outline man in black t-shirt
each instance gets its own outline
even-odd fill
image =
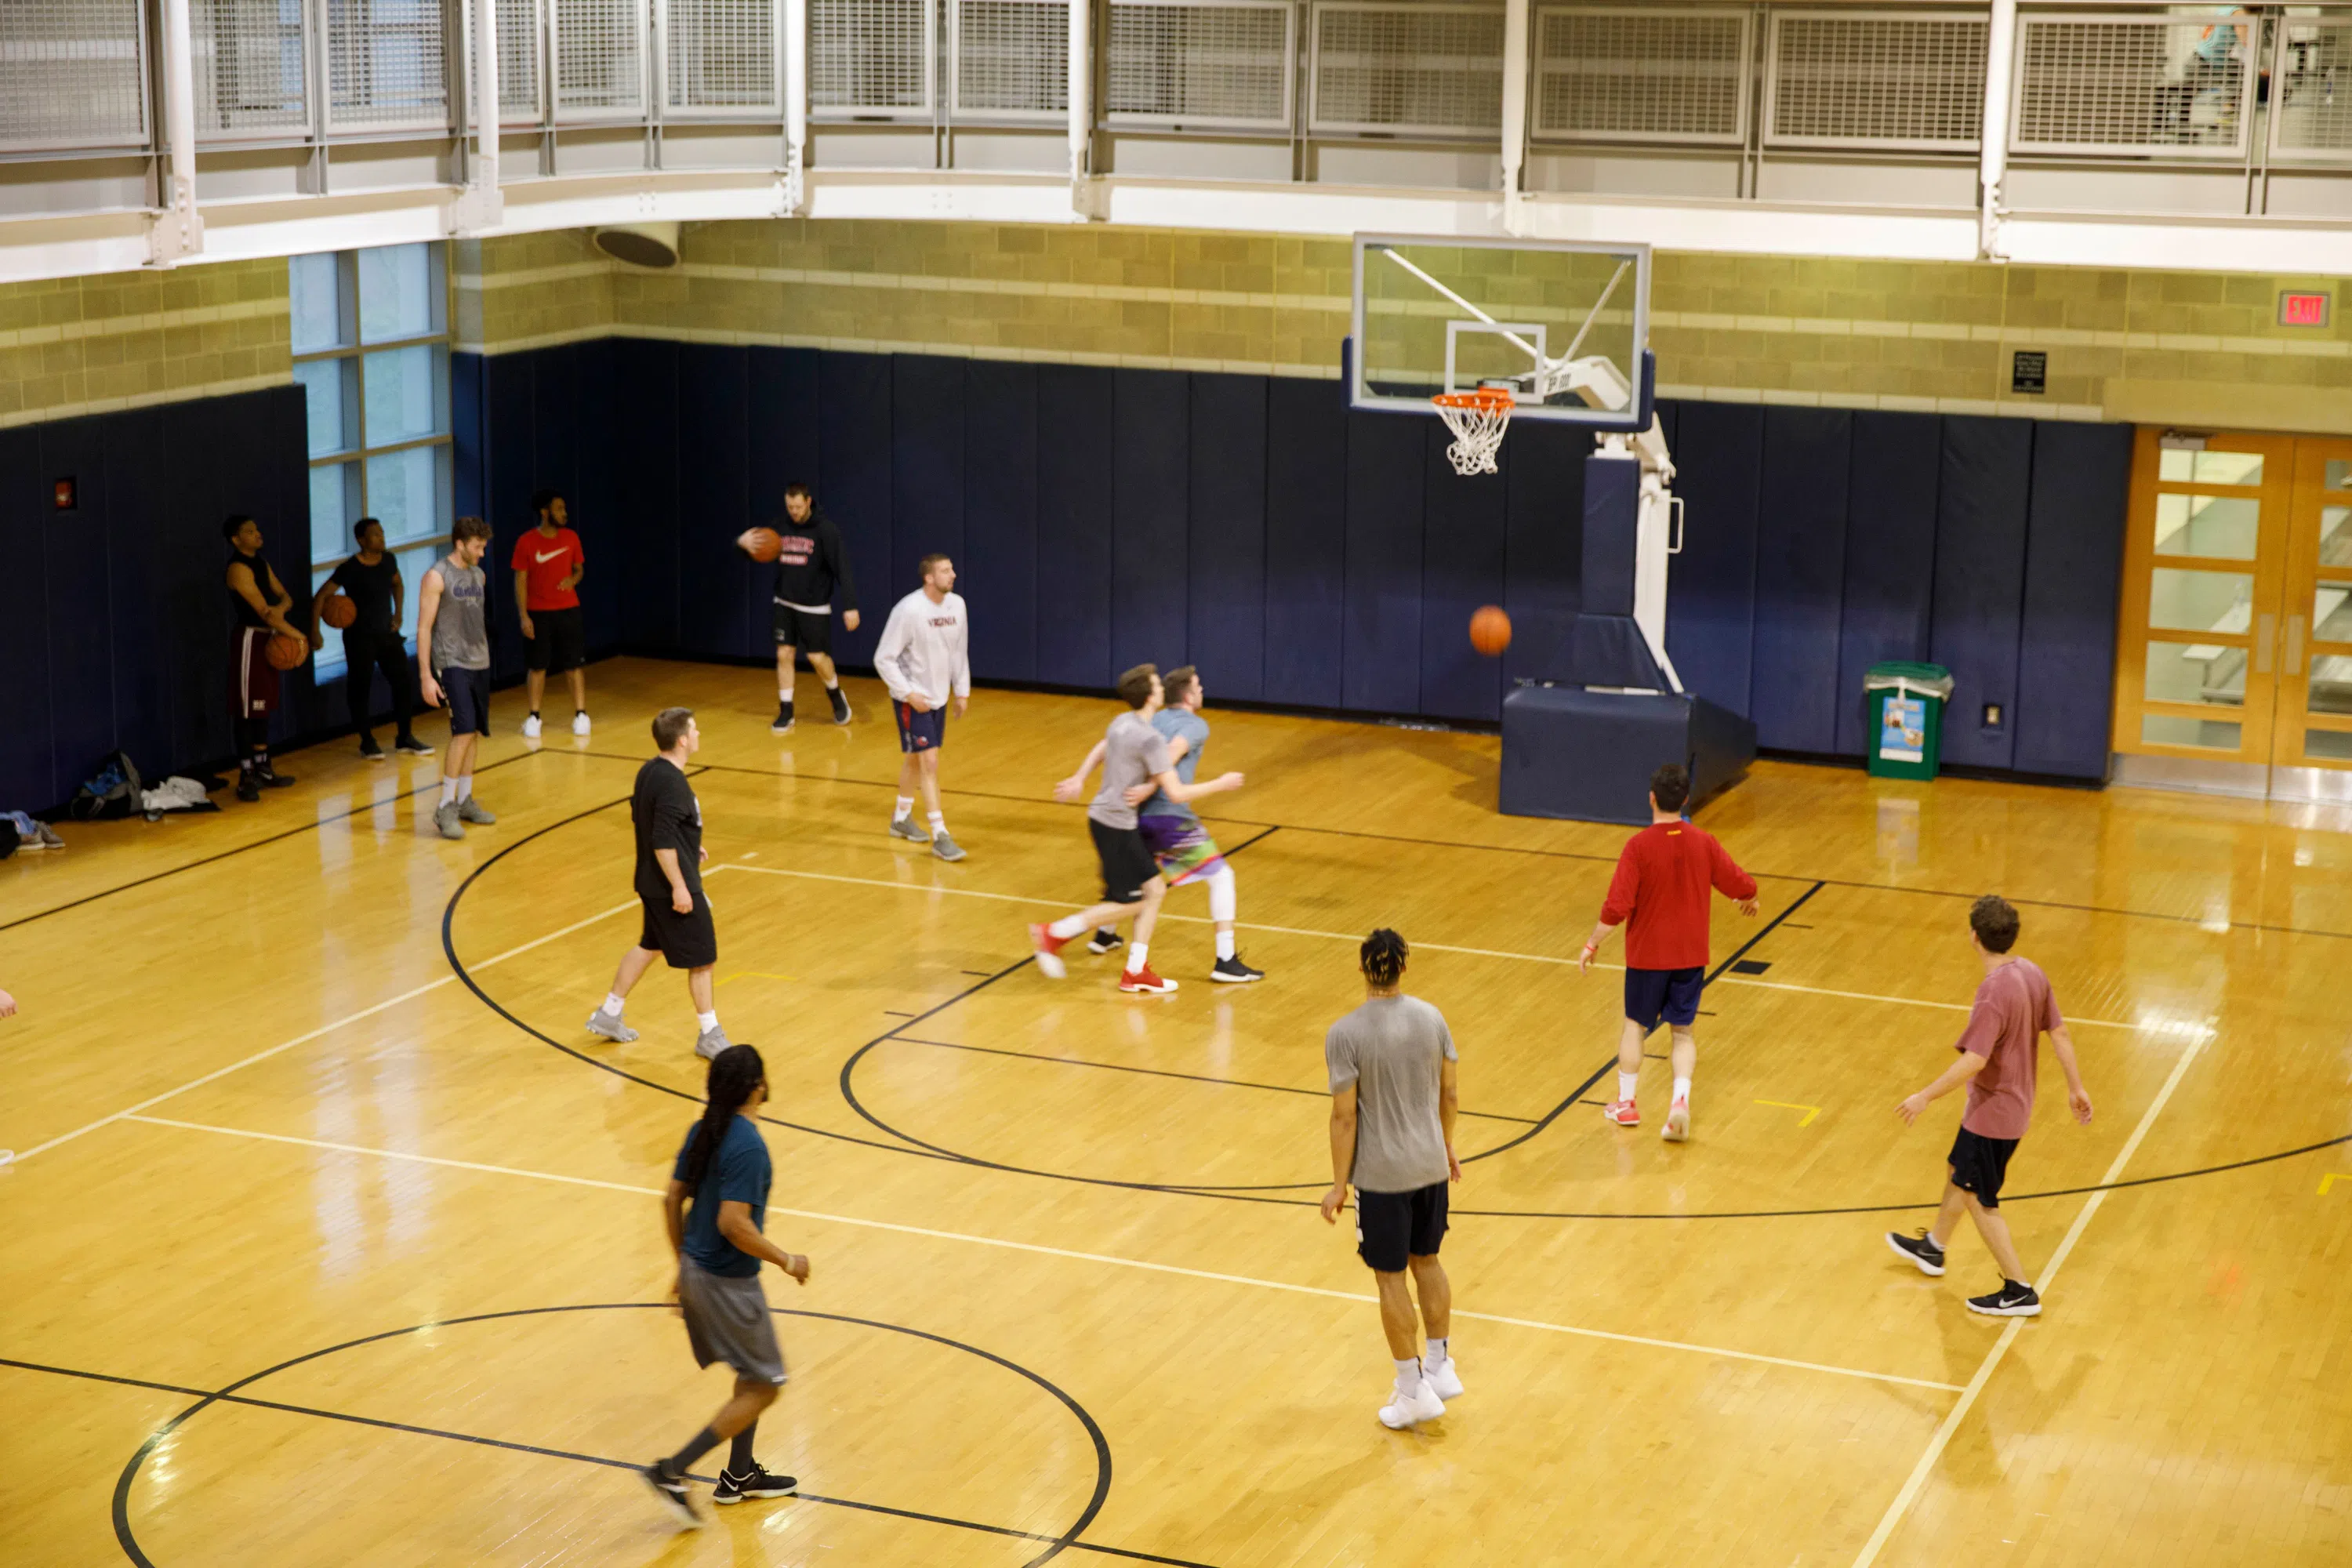
[[[659,956],[672,968],[687,970],[689,993],[698,1015],[697,1054],[709,1059],[730,1047],[714,1011],[712,973],[717,957],[715,925],[700,879],[702,817],[685,770],[688,759],[699,747],[699,735],[690,709],[668,707],[656,716],[651,729],[659,754],[639,768],[631,801],[635,843],[635,887],[643,905],[643,927],[636,944],[622,957],[611,992],[586,1023],[591,1033],[622,1044],[639,1037],[622,1019],[625,997]]]
[[[795,481],[785,489],[785,514],[772,523],[782,548],[772,594],[779,708],[771,733],[783,734],[794,728],[795,654],[804,652],[825,689],[834,724],[847,725],[854,714],[841,689],[833,658],[833,601],[837,585],[843,605],[842,629],[856,632],[861,619],[848,556],[837,526],[817,507],[808,485]],[[738,538],[739,548],[748,546],[749,531]]]
[[[352,601],[358,616],[344,632],[346,693],[363,759],[382,760],[385,754],[372,734],[370,702],[373,671],[382,669],[393,698],[397,734],[394,749],[412,756],[431,756],[434,749],[415,738],[411,728],[415,698],[415,675],[401,629],[404,615],[404,586],[396,560],[386,552],[383,530],[378,519],[362,518],[354,528],[360,552],[341,563],[314,596],[310,625],[314,639],[318,637],[320,614],[327,600],[340,591]]]

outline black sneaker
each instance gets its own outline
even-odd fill
[[[248,803],[257,802],[260,798],[260,784],[252,769],[240,770],[236,789],[236,797],[241,801]]]
[[[433,755],[435,749],[412,734],[399,736],[394,742],[394,750],[404,754],[421,757]]]
[[[700,1529],[706,1522],[701,1513],[693,1505],[687,1483],[683,1478],[671,1475],[663,1462],[658,1461],[641,1469],[640,1476],[659,1500],[673,1511],[682,1529]]]
[[[363,735],[361,739],[359,753],[364,760],[378,761],[383,760],[386,754],[373,735]]]
[[[793,703],[787,701],[780,702],[777,715],[771,726],[771,733],[782,734],[791,731],[794,723]]]
[[[1236,957],[1218,960],[1213,969],[1212,981],[1225,983],[1247,983],[1264,979],[1264,972],[1244,963]]]
[[[1123,940],[1117,931],[1108,928],[1098,928],[1093,933],[1087,945],[1087,952],[1097,955],[1107,953],[1120,946]]]
[[[1935,1244],[1927,1229],[1921,1228],[1913,1238],[1892,1232],[1886,1233],[1886,1242],[1897,1254],[1910,1260],[1924,1273],[1933,1277],[1941,1277],[1945,1272],[1945,1251]]]
[[[1967,1305],[1970,1310],[1980,1314],[2008,1317],[2032,1317],[2041,1314],[2042,1305],[2039,1296],[2031,1286],[2015,1280],[2005,1280],[2000,1290],[1968,1300]]]
[[[797,1489],[796,1477],[773,1475],[755,1461],[747,1473],[740,1475],[723,1468],[712,1492],[712,1502],[728,1506],[748,1499],[771,1499],[794,1496]]]
[[[277,773],[266,761],[252,771],[264,787],[274,788],[289,787],[297,782],[295,776]]]
[[[845,694],[837,687],[828,689],[834,724],[845,725],[850,723],[853,716],[851,707]]]

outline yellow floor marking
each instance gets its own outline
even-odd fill
[[[2352,1182],[2352,1173],[2331,1173],[2322,1176],[2318,1185],[2318,1195],[2326,1197],[2334,1183],[2339,1180]]]
[[[1758,1099],[1753,1103],[1773,1107],[1803,1110],[1805,1114],[1798,1124],[1800,1128],[1807,1126],[1820,1114],[1820,1108],[1811,1106]]]

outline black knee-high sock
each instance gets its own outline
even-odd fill
[[[684,1475],[695,1462],[719,1445],[722,1439],[707,1425],[690,1440],[666,1462],[667,1468],[674,1475]]]
[[[756,1420],[736,1435],[732,1440],[728,1468],[730,1472],[740,1477],[748,1474],[754,1468],[753,1443],[757,1425]]]

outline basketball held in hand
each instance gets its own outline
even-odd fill
[[[348,595],[339,593],[326,600],[321,611],[321,619],[326,626],[339,629],[348,628],[354,624],[357,616],[356,605]]]
[[[266,647],[266,659],[272,668],[280,671],[289,671],[301,666],[309,658],[310,647],[303,639],[281,634],[272,634]]]
[[[1470,641],[1479,654],[1491,658],[1499,656],[1508,647],[1512,635],[1511,623],[1506,612],[1497,606],[1489,605],[1479,608],[1471,618],[1469,628]]]
[[[754,561],[771,563],[780,558],[782,552],[781,537],[772,530],[763,527],[755,527],[746,531],[741,542],[744,549]]]

